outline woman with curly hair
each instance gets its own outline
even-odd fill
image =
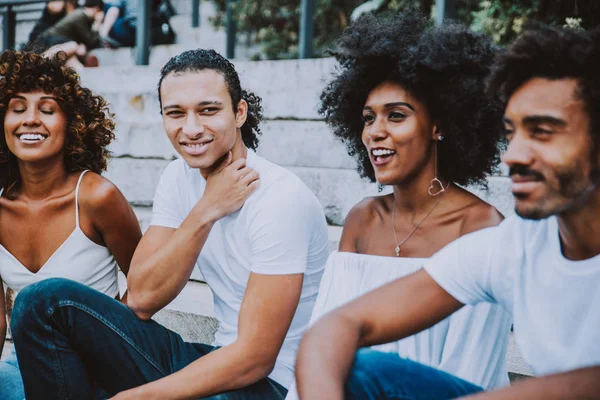
[[[135,249],[141,237],[139,223],[128,202],[113,184],[99,175],[106,169],[109,145],[114,138],[114,124],[109,117],[106,101],[80,85],[79,77],[72,69],[65,67],[66,55],[59,52],[52,60],[34,53],[7,51],[0,56],[0,117],[2,121],[0,139],[0,277],[4,285],[16,292],[33,283],[54,277],[61,277],[80,282],[110,297],[118,298],[117,264],[126,275]],[[16,357],[12,356],[0,364],[0,399],[24,399],[24,393]],[[4,296],[0,296],[0,350],[3,346],[7,328]]]
[[[327,264],[312,318],[312,322],[329,311],[374,289],[420,269],[426,260],[443,247],[461,236],[499,223],[503,218],[496,209],[460,186],[483,183],[499,159],[499,140],[503,131],[501,104],[486,98],[483,82],[497,50],[486,37],[469,32],[465,27],[453,24],[436,27],[411,12],[399,16],[383,19],[367,14],[344,31],[334,54],[341,65],[322,94],[321,112],[335,135],[345,143],[349,152],[357,161],[360,175],[392,189],[390,194],[366,198],[351,210],[346,219],[338,251],[331,254]],[[497,306],[483,305],[464,309],[428,330],[403,340],[374,347],[452,373],[483,387],[496,387],[509,384],[504,360],[510,327],[509,315]]]

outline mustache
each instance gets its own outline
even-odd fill
[[[537,180],[544,180],[544,178],[543,174],[537,171],[531,169],[523,165],[515,165],[511,167],[510,166],[509,175],[509,176],[518,175],[524,177],[529,177],[533,178]]]

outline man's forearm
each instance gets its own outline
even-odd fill
[[[335,312],[326,316],[314,325],[304,337],[300,346],[296,369],[296,376],[299,395],[301,399],[343,399],[343,391],[344,383],[351,368],[355,353],[359,346],[361,334],[361,328],[356,322],[346,318],[343,314]]]
[[[540,400],[595,399],[600,395],[600,366],[596,366],[538,378],[532,378],[521,381],[507,388],[492,392],[482,393],[464,398],[464,400],[502,400],[517,399]]]
[[[242,347],[237,344],[233,344],[214,351],[202,357],[181,370],[171,375],[120,394],[117,398],[148,399],[163,399],[168,398],[174,400],[203,398],[229,391],[243,388],[251,385],[262,379],[267,377],[273,366],[261,360],[260,351],[253,354],[247,352],[247,346]]]
[[[146,259],[136,262],[134,257],[128,276],[128,305],[138,316],[150,318],[152,314],[163,308],[179,294],[189,279],[200,253],[211,230],[215,220],[201,210],[194,210],[185,220],[164,245]]]
[[[108,36],[118,17],[120,12],[118,8],[116,7],[111,7],[107,12],[104,19],[104,23],[102,25],[99,31],[100,35],[104,36]]]

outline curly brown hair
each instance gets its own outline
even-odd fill
[[[16,157],[9,150],[5,139],[4,120],[9,102],[16,94],[40,90],[57,98],[60,106],[67,118],[67,127],[64,160],[66,169],[69,173],[88,169],[97,173],[105,171],[110,153],[107,148],[114,138],[114,123],[108,109],[108,103],[100,96],[93,94],[90,89],[81,86],[79,75],[72,69],[64,65],[67,59],[66,53],[60,52],[50,59],[33,52],[23,52],[8,50],[0,55],[0,128],[0,188],[4,189],[9,198],[13,198],[17,195],[20,184],[20,176]]]

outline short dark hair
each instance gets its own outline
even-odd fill
[[[97,8],[101,10],[103,10],[105,6],[104,1],[102,0],[86,0],[84,4],[84,7],[93,8]]]
[[[528,26],[524,32],[499,56],[494,64],[487,83],[489,93],[499,97],[502,101],[507,102],[514,92],[528,80],[538,77],[552,80],[568,78],[573,78],[579,81],[577,95],[582,99],[590,119],[590,131],[597,148],[600,141],[600,28],[588,32],[574,29],[553,27],[538,24]]]
[[[322,94],[320,111],[335,135],[345,143],[350,155],[356,158],[360,175],[376,181],[374,171],[361,138],[363,128],[362,109],[370,91],[386,80],[397,83],[426,105],[433,120],[438,122],[445,141],[439,142],[439,172],[443,178],[461,185],[485,184],[487,175],[492,172],[499,162],[501,148],[499,144],[503,132],[502,119],[503,109],[500,101],[490,99],[485,93],[484,81],[498,49],[487,36],[469,31],[465,26],[449,22],[437,27],[414,11],[407,11],[400,15],[384,16],[364,15],[344,31],[332,53],[341,65]]]
[[[193,72],[205,70],[213,70],[221,74],[224,78],[232,101],[233,111],[237,113],[237,106],[242,99],[246,101],[248,105],[247,119],[241,129],[242,140],[247,147],[256,150],[261,132],[259,126],[263,116],[262,111],[261,98],[250,91],[242,90],[238,74],[233,64],[214,50],[200,49],[186,51],[170,59],[161,70],[158,88],[159,103],[162,110],[162,102],[160,90],[163,81],[166,76],[172,73],[176,73]]]

